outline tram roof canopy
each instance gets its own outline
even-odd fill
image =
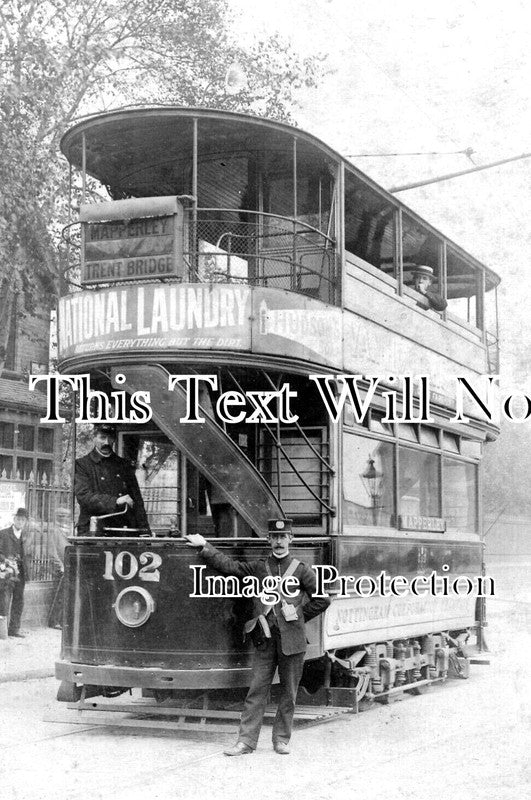
[[[485,272],[487,290],[499,284],[499,276],[446,237],[405,205],[316,137],[288,124],[240,113],[206,109],[160,106],[145,108],[126,108],[90,116],[77,123],[63,135],[60,146],[67,160],[78,169],[83,169],[83,139],[85,143],[85,170],[105,185],[113,199],[171,194],[190,195],[194,142],[194,119],[198,120],[197,154],[199,162],[216,158],[221,165],[226,161],[246,156],[292,158],[294,137],[297,141],[297,160],[301,163],[317,159],[324,164],[344,163],[352,173],[375,191],[392,206],[404,209],[409,217],[449,243],[454,251],[475,267]],[[467,291],[458,291],[462,297]]]

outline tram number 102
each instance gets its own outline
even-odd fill
[[[128,551],[121,551],[115,555],[112,551],[104,551],[105,561],[105,566],[103,578],[107,580],[115,580],[116,577],[126,580],[136,578],[142,581],[153,582],[160,582],[160,573],[159,568],[162,563],[162,559],[160,555],[151,551],[141,553],[138,557]]]

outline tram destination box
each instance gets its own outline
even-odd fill
[[[110,282],[133,281],[182,275],[184,218],[182,204],[174,197],[151,197],[82,205],[80,211],[82,238],[82,259],[81,284],[88,285]]]

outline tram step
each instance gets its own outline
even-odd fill
[[[85,726],[127,727],[170,730],[191,730],[212,733],[234,733],[241,712],[228,709],[177,708],[145,703],[114,703],[81,701],[68,704],[67,709],[78,711],[76,715],[67,712],[63,714],[53,714],[49,721],[70,724],[81,724]],[[335,719],[346,714],[352,713],[352,708],[333,706],[297,706],[295,714],[295,724],[307,726]],[[266,721],[273,719],[276,713],[276,706],[267,706],[265,714]]]

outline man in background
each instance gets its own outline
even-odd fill
[[[56,508],[53,532],[53,551],[55,566],[56,566],[54,578],[55,587],[54,596],[48,619],[48,626],[54,628],[62,628],[64,588],[64,552],[66,547],[69,543],[67,538],[73,535],[72,524],[72,515],[70,509],[65,506]]]
[[[24,593],[26,578],[25,553],[25,541],[24,536],[28,523],[28,514],[25,508],[19,508],[14,516],[12,525],[0,531],[0,560],[10,560],[16,562],[18,570],[18,580],[13,581],[10,588],[11,598],[7,598],[8,636],[18,638],[26,638],[20,630],[20,626],[24,603]]]
[[[446,300],[439,294],[431,290],[434,272],[431,267],[424,265],[417,265],[413,272],[413,288],[422,295],[427,302],[429,307],[440,312],[445,310],[447,306]]]

